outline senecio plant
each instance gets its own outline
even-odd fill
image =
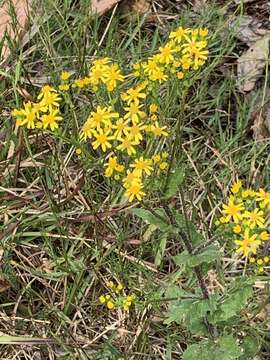
[[[88,75],[83,78],[71,80],[71,74],[65,70],[61,75],[61,82],[57,89],[49,85],[43,86],[37,97],[37,102],[30,102],[24,103],[23,107],[12,112],[18,126],[24,126],[30,129],[61,131],[58,126],[64,123],[64,116],[61,112],[63,102],[68,101],[74,104],[75,98],[82,89],[87,89],[96,94],[96,107],[89,110],[89,114],[80,130],[78,128],[78,139],[82,142],[89,142],[92,148],[99,154],[103,154],[104,176],[121,182],[124,189],[126,198],[131,202],[135,200],[141,201],[146,194],[146,190],[149,179],[168,169],[168,153],[157,151],[159,140],[168,138],[170,130],[166,125],[166,121],[158,116],[160,111],[158,101],[160,87],[170,79],[181,81],[197,70],[205,63],[208,54],[206,38],[209,30],[203,28],[193,29],[179,27],[169,35],[169,41],[159,48],[158,52],[145,61],[133,64],[133,72],[129,74],[123,74],[118,66],[109,57],[100,58],[93,60],[90,66]],[[77,154],[81,154],[81,149],[77,148]]]

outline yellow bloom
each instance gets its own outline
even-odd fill
[[[263,265],[263,260],[262,259],[258,259],[257,262],[258,265]]]
[[[108,161],[105,165],[106,169],[105,172],[105,176],[107,177],[111,177],[113,175],[114,171],[122,171],[123,169],[122,165],[118,164],[116,155],[115,157],[110,157]]]
[[[159,122],[155,122],[155,125],[151,125],[150,130],[151,128],[151,132],[155,135],[153,136],[159,136],[157,137],[164,136],[168,136],[168,132],[164,130],[168,129],[167,128],[166,126],[160,127],[158,123]]]
[[[229,205],[224,204],[222,205],[223,209],[222,212],[225,216],[226,214],[229,221],[232,217],[235,223],[238,223],[242,218],[241,212],[244,208],[243,204],[241,203],[235,203],[235,201],[234,197],[229,197],[228,204]]]
[[[168,163],[163,161],[164,162],[160,163],[159,167],[161,170],[165,170],[168,166]]]
[[[28,129],[34,129],[36,125],[35,123],[37,119],[36,116],[37,116],[37,112],[34,106],[34,104],[29,101],[30,102],[24,103],[24,108],[17,110],[18,109],[13,110],[12,115],[16,117],[16,123],[19,127],[20,126],[26,125]]]
[[[151,58],[149,59],[148,59],[147,63],[145,63],[142,65],[145,72],[148,76],[152,76],[159,68],[156,60],[154,60]]]
[[[60,78],[62,81],[66,81],[70,78],[71,74],[70,73],[66,71],[62,71],[61,76],[60,74]]]
[[[145,196],[145,194],[142,190],[143,188],[143,184],[140,182],[133,182],[127,189],[125,193],[125,196],[129,198],[129,202],[131,202],[135,199],[141,201],[143,196]]]
[[[160,162],[161,161],[161,157],[160,154],[155,154],[157,155],[153,155],[152,158],[153,162],[156,163]]]
[[[256,196],[256,192],[255,191],[250,189],[245,189],[247,190],[243,190],[241,194],[241,196],[244,200],[245,199],[249,197],[253,197]]]
[[[268,231],[264,231],[260,233],[260,239],[264,241],[267,241],[268,240],[270,236],[267,232]]]
[[[238,253],[243,253],[243,254],[246,258],[249,254],[250,253],[256,254],[257,247],[261,244],[261,240],[257,240],[257,235],[255,234],[251,236],[249,234],[249,228],[245,229],[245,232],[242,240],[236,240],[234,243],[240,247],[235,251]]]
[[[127,170],[127,172],[126,176],[123,180],[123,186],[126,188],[130,187],[133,183],[140,183],[141,181],[141,177],[140,179],[141,174],[137,172],[139,171],[133,170],[132,172],[129,170]]]
[[[112,301],[108,301],[107,304],[107,308],[110,310],[114,309],[115,305]]]
[[[237,234],[241,233],[241,226],[238,224],[234,226],[233,231],[233,232]]]
[[[111,289],[112,289],[116,286],[115,285],[113,281],[108,281],[106,284],[107,287]]]
[[[257,195],[256,200],[260,202],[262,204],[260,204],[262,208],[268,207],[269,210],[270,208],[270,194],[269,192],[265,192],[264,189],[260,188],[259,191],[258,193],[257,191]]]
[[[129,104],[134,101],[138,101],[141,99],[145,99],[146,97],[146,93],[141,91],[144,89],[144,85],[143,87],[141,83],[141,85],[139,85],[135,88],[131,88],[126,91],[126,93],[123,93],[121,96],[123,100],[127,102],[127,104]]]
[[[263,273],[264,272],[264,268],[263,267],[259,267],[258,270],[259,273]]]
[[[113,64],[109,66],[105,74],[104,75],[104,80],[107,87],[108,91],[112,91],[116,88],[118,80],[119,81],[124,81],[124,77],[121,73],[119,68],[117,64]]]
[[[144,159],[142,155],[139,159],[135,159],[134,163],[130,164],[131,168],[135,168],[136,171],[137,169],[138,174],[142,174],[144,171],[146,174],[147,175],[151,175],[151,171],[153,171],[153,167],[151,165],[151,160],[149,159]]]
[[[150,80],[155,81],[159,81],[160,83],[164,81],[167,81],[168,77],[161,68],[157,68],[154,73],[150,75],[149,78]]]
[[[112,129],[113,129],[117,130],[115,131],[113,137],[117,140],[121,138],[123,134],[127,135],[128,133],[128,128],[130,120],[130,119],[125,120],[122,118],[120,118],[116,120],[115,124],[112,125]]]
[[[177,78],[181,80],[182,79],[184,78],[184,73],[182,71],[178,71],[180,72],[177,72],[176,77],[177,75]]]
[[[242,186],[242,182],[238,180],[239,181],[234,182],[231,188],[231,192],[234,194],[238,193],[240,190]]]
[[[243,215],[244,218],[248,219],[247,222],[247,223],[250,227],[252,229],[256,226],[260,227],[260,228],[264,227],[264,221],[265,221],[262,215],[264,214],[263,211],[262,211],[257,208],[255,210],[251,211],[245,211]]]
[[[256,261],[257,260],[253,257],[250,257],[249,260],[250,263],[255,263]]]
[[[138,124],[134,124],[126,130],[128,130],[128,132],[127,133],[130,138],[134,140],[138,145],[143,138],[141,132],[145,129],[145,125],[142,124],[144,123],[140,123]]]
[[[41,118],[42,126],[45,130],[48,126],[53,131],[57,128],[59,127],[57,123],[63,119],[59,114],[58,115],[59,111],[60,110],[56,109],[54,110],[48,114],[44,114]]]
[[[265,256],[263,260],[264,260],[264,263],[268,263],[270,259],[269,258],[268,256]]]
[[[182,27],[177,28],[175,31],[174,31],[170,33],[169,38],[172,39],[176,40],[179,44],[180,43],[186,34],[190,33],[191,30],[189,28],[185,29]]]
[[[203,37],[206,37],[208,34],[208,29],[206,28],[200,28],[199,31],[199,35]]]
[[[94,150],[95,150],[99,147],[101,147],[103,152],[112,147],[111,143],[109,142],[114,138],[111,136],[109,136],[110,132],[110,129],[106,130],[108,129],[102,130],[104,129],[101,129],[93,134],[96,139],[92,144]]]
[[[64,91],[68,91],[70,87],[70,85],[68,84],[60,84],[58,88],[60,89],[58,90]]]
[[[111,120],[119,117],[119,114],[117,112],[113,112],[111,107],[103,107],[97,106],[97,108],[95,112],[91,112],[89,120],[92,121],[92,126],[98,130],[100,130],[102,126],[110,127],[111,125]]]
[[[174,44],[168,44],[163,47],[160,47],[159,50],[158,59],[160,63],[165,63],[163,64],[169,65],[169,64],[174,62],[174,58],[173,53],[177,51],[173,45]]]
[[[152,103],[149,107],[150,114],[151,113],[156,113],[158,109],[158,106],[156,104]]]
[[[104,304],[106,301],[106,299],[104,295],[101,295],[99,298],[99,302],[102,304]]]
[[[80,138],[84,140],[88,139],[87,138],[91,139],[94,133],[95,133],[95,129],[94,124],[90,116],[84,124],[81,130]]]
[[[48,85],[46,85],[42,87],[42,88],[39,95],[38,94],[38,99],[41,99],[40,103],[43,108],[44,108],[42,111],[46,112],[49,107],[49,111],[53,106],[55,107],[59,107],[59,102],[61,99],[61,97],[60,97],[55,89]]]
[[[139,104],[139,100],[134,100],[134,102],[130,102],[128,107],[124,107],[124,109],[127,113],[124,115],[124,119],[131,119],[133,123],[137,123],[143,118],[146,116],[145,112],[144,112],[140,110],[143,106],[142,103],[140,106]]]
[[[128,155],[132,156],[130,155],[136,154],[136,151],[135,146],[138,145],[138,142],[134,141],[132,138],[127,136],[128,137],[122,138],[121,138],[118,140],[122,143],[121,144],[117,146],[117,150],[123,151],[127,151]]]

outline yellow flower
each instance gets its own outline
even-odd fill
[[[111,144],[109,141],[113,139],[113,137],[108,135],[110,134],[110,129],[106,130],[108,129],[102,130],[104,129],[101,129],[93,134],[96,139],[92,144],[94,150],[96,150],[99,146],[101,147],[103,152],[107,152],[105,151],[113,146]]]
[[[208,34],[208,29],[206,28],[200,28],[199,31],[199,35],[203,37],[206,37]]]
[[[140,110],[143,105],[139,105],[139,101],[138,100],[134,100],[134,102],[130,102],[129,106],[128,107],[124,107],[124,109],[127,113],[124,115],[124,119],[131,119],[133,123],[137,124],[140,120],[140,118],[144,118],[146,116],[145,112],[144,112]]]
[[[108,161],[105,165],[106,169],[105,174],[106,177],[111,177],[113,175],[114,171],[120,171],[120,173],[123,169],[123,167],[117,162],[117,158],[115,155],[114,157],[110,157]]]
[[[184,73],[181,71],[180,71],[176,73],[177,78],[181,80],[182,79],[184,78]]]
[[[263,215],[263,211],[262,211],[257,208],[255,210],[251,211],[245,211],[243,215],[244,218],[248,219],[247,222],[247,223],[250,227],[252,229],[256,226],[260,227],[260,228],[264,227],[264,221],[265,221],[262,215]]]
[[[76,154],[77,156],[78,154],[78,156],[82,154],[82,150],[79,148],[78,148],[75,150]]]
[[[250,257],[249,260],[250,263],[255,263],[256,261],[257,260],[253,257]]]
[[[68,84],[60,84],[58,88],[60,89],[58,90],[64,91],[68,91],[70,87],[70,85]]]
[[[151,165],[151,160],[149,159],[144,159],[142,155],[139,159],[135,159],[134,163],[130,164],[131,168],[135,168],[136,171],[137,169],[138,174],[142,174],[144,171],[146,174],[147,175],[151,175],[151,171],[153,171],[153,167]]]
[[[150,113],[156,113],[158,109],[157,105],[153,103],[149,106],[149,109]]]
[[[121,138],[118,140],[122,143],[121,144],[117,146],[117,150],[123,151],[127,151],[128,155],[132,156],[130,155],[136,154],[136,151],[135,146],[138,145],[138,142],[134,141],[132,138],[127,136],[128,137],[122,138]]]
[[[56,109],[54,110],[48,114],[44,114],[41,118],[42,126],[45,130],[48,126],[53,131],[57,128],[59,127],[57,123],[63,119],[59,114],[58,115],[59,111],[60,110]]]
[[[159,167],[161,170],[165,170],[168,166],[168,163],[163,161],[164,162],[160,163]]]
[[[249,197],[253,197],[256,196],[256,192],[250,189],[245,189],[247,190],[243,190],[241,194],[241,196],[244,200],[245,199]]]
[[[103,67],[109,63],[110,59],[111,58],[105,57],[103,58],[99,58],[93,61],[92,63],[92,67]]]
[[[259,273],[263,273],[264,272],[264,268],[263,267],[259,267],[258,270]]]
[[[125,196],[129,198],[129,202],[132,202],[135,198],[140,201],[141,201],[143,196],[145,196],[145,194],[142,190],[143,188],[143,184],[140,182],[133,182],[127,189],[125,193]]]
[[[145,88],[144,87],[142,83],[141,85],[139,85],[135,88],[131,88],[127,90],[127,92],[122,94],[121,96],[123,100],[127,102],[127,104],[129,104],[134,101],[138,101],[141,99],[145,99],[146,97],[146,93],[141,91]]]
[[[155,122],[155,125],[151,125],[150,130],[151,128],[151,132],[155,135],[153,136],[159,136],[157,137],[164,136],[168,136],[168,132],[164,130],[168,129],[167,128],[166,126],[160,127],[158,123],[159,122]]]
[[[112,91],[116,88],[118,80],[119,81],[124,81],[124,77],[121,73],[119,68],[117,64],[113,64],[109,66],[105,74],[104,75],[104,80],[107,87],[108,91]]]
[[[169,65],[169,64],[174,62],[174,58],[173,53],[177,51],[176,50],[174,46],[173,48],[173,44],[168,44],[163,47],[160,47],[159,50],[158,59],[160,63],[165,63],[163,64]]]
[[[234,197],[229,197],[228,204],[229,205],[224,204],[222,205],[223,209],[222,212],[225,216],[226,214],[229,221],[232,217],[235,223],[238,223],[242,218],[241,212],[244,208],[243,204],[241,203],[235,203],[235,201]]]
[[[262,259],[258,259],[257,262],[258,265],[263,265],[263,260]]]
[[[140,123],[138,124],[134,124],[130,127],[126,130],[128,130],[127,135],[132,139],[138,144],[143,138],[141,132],[145,129],[145,125],[142,124],[144,123]]]
[[[106,284],[107,287],[111,289],[112,289],[116,286],[115,285],[113,281],[108,281]]]
[[[13,110],[12,115],[16,117],[16,123],[19,127],[20,126],[26,125],[28,129],[34,129],[36,125],[35,123],[37,119],[36,116],[37,116],[37,112],[33,104],[29,101],[30,102],[24,103],[24,108],[17,110],[18,109]]]
[[[99,298],[99,302],[102,304],[104,304],[106,301],[106,299],[104,295],[101,295]]]
[[[157,155],[153,155],[152,158],[153,162],[156,163],[160,162],[161,161],[161,157],[160,154],[155,154]]]
[[[155,60],[151,58],[149,59],[148,59],[147,63],[145,63],[142,65],[145,72],[148,76],[153,76],[155,72],[159,69],[159,67],[156,60]]]
[[[98,130],[100,130],[102,126],[110,127],[111,125],[111,120],[119,117],[119,114],[117,112],[113,112],[111,107],[103,107],[97,106],[97,108],[95,112],[91,112],[89,119],[89,121],[92,121],[92,126]]]
[[[132,172],[129,170],[127,170],[127,172],[126,176],[123,180],[123,186],[126,188],[130,187],[133,183],[140,183],[141,179],[141,177],[140,179],[141,174],[137,172],[139,171],[133,170]]]
[[[260,202],[262,204],[260,204],[262,208],[268,207],[269,210],[270,208],[270,194],[269,192],[265,192],[264,189],[260,188],[259,191],[258,193],[257,191],[257,195],[256,200]]]
[[[256,254],[257,247],[261,244],[261,240],[257,240],[257,236],[258,235],[254,234],[251,236],[250,237],[249,231],[248,227],[247,229],[245,229],[244,235],[242,240],[236,240],[234,243],[240,247],[235,251],[238,253],[243,253],[243,254],[246,258],[249,254],[251,252],[254,254]]]
[[[185,29],[182,27],[178,27],[176,30],[170,33],[169,38],[172,39],[176,40],[179,44],[180,43],[186,34],[190,33],[191,30],[189,28]]]
[[[159,81],[160,83],[164,81],[167,81],[168,77],[161,68],[157,68],[154,73],[150,75],[149,78],[150,80],[155,81]]]
[[[90,116],[84,124],[81,130],[80,138],[84,140],[86,140],[88,137],[90,140],[95,132],[95,128],[92,119],[91,120]]]
[[[114,309],[115,305],[112,301],[108,301],[107,304],[107,308],[110,310]]]
[[[119,291],[123,290],[123,286],[120,282],[117,286],[117,290]]]
[[[61,76],[60,74],[60,78],[62,81],[66,81],[70,78],[71,74],[70,73],[66,71],[62,71]]]
[[[264,263],[268,263],[270,259],[269,258],[268,256],[265,256],[263,260],[264,260]]]
[[[233,231],[233,232],[237,234],[241,233],[241,226],[238,224],[234,226]]]
[[[115,124],[112,125],[112,129],[113,129],[117,130],[115,131],[113,137],[117,140],[121,138],[123,134],[127,135],[128,133],[128,128],[130,120],[130,119],[125,120],[122,118],[120,118],[116,120]]]
[[[268,231],[264,231],[260,233],[260,239],[264,241],[267,241],[268,240],[270,236],[267,232]]]
[[[231,192],[234,194],[238,193],[240,190],[242,186],[242,182],[238,180],[239,181],[234,182],[231,188]]]
[[[56,90],[50,86],[48,85],[46,85],[42,87],[42,88],[39,95],[38,94],[38,99],[41,99],[40,103],[43,108],[42,111],[47,111],[47,109],[51,110],[52,107],[59,107],[59,102],[61,99]]]

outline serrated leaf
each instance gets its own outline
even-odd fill
[[[245,286],[245,284],[243,284],[242,288],[231,294],[229,293],[223,302],[220,306],[220,310],[215,316],[216,321],[225,321],[237,315],[239,315],[239,313],[246,305],[249,298],[252,294],[253,293],[252,286]]]
[[[130,210],[133,214],[139,217],[144,221],[149,224],[155,225],[156,226],[162,231],[167,231],[173,228],[172,227],[168,222],[168,223],[162,220],[162,219],[167,220],[167,217],[165,212],[164,209],[159,208],[154,210],[155,212],[158,216],[156,216],[151,212],[148,210],[140,208],[134,208]]]
[[[180,185],[183,183],[184,177],[184,169],[182,168],[179,169],[179,168],[174,171],[174,172],[170,174],[166,191],[165,192],[165,198],[167,199],[172,197],[176,194],[178,190]]]
[[[184,251],[180,254],[173,257],[174,262],[179,266],[184,265],[190,267],[192,267],[200,265],[204,263],[210,263],[218,259],[219,257],[219,251],[214,245],[207,247],[204,251],[196,255],[192,255],[190,254],[186,251]]]
[[[205,342],[198,344],[194,344],[188,347],[184,353],[182,359],[185,360],[218,360],[238,360],[241,353],[241,350],[237,344],[236,339],[231,335],[225,335],[220,338],[216,341],[209,340]]]

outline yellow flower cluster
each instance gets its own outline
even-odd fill
[[[249,259],[249,263],[257,266],[257,269],[258,273],[263,273],[265,270],[265,266],[269,265],[270,258],[268,256],[264,256],[266,257],[260,258],[250,257]]]
[[[59,114],[59,109],[61,98],[58,93],[56,89],[48,85],[44,85],[41,90],[37,97],[38,102],[33,102],[29,101],[23,105],[23,108],[13,110],[12,113],[16,120],[16,125],[21,126],[25,126],[29,129],[40,128],[46,129],[49,128],[53,131],[59,127],[58,122],[62,120],[62,118]]]
[[[95,107],[89,114],[78,135],[80,141],[89,141],[93,149],[103,155],[104,161],[104,176],[120,181],[125,191],[125,195],[130,201],[137,200],[141,201],[145,194],[146,179],[165,170],[168,166],[165,155],[155,150],[160,142],[170,135],[166,125],[162,124],[160,114],[158,95],[160,85],[172,78],[183,79],[188,71],[196,70],[206,62],[208,54],[206,37],[209,31],[203,28],[193,29],[179,27],[169,34],[169,41],[159,48],[158,52],[143,62],[133,65],[133,73],[126,75],[122,74],[119,66],[106,57],[93,60],[86,77],[70,81],[71,74],[65,70],[61,74],[58,89],[63,92],[70,90],[69,97],[71,101],[75,101],[74,93],[83,88],[89,88],[92,92],[97,94]],[[56,89],[46,84],[38,96],[39,103],[26,103],[22,109],[15,109],[12,113],[16,120],[18,125],[26,125],[29,129],[39,128],[55,130],[62,118],[59,114],[59,104],[61,99]],[[64,93],[63,100],[67,100]]]
[[[106,305],[106,307],[110,310],[114,309],[115,308],[121,308],[125,311],[128,311],[132,304],[134,304],[136,298],[134,294],[126,295],[122,284],[120,283],[116,284],[112,281],[110,281],[106,284],[111,293],[103,294],[99,297],[99,302],[102,304]]]
[[[222,215],[217,222],[217,225],[221,225],[231,232],[234,239],[234,242],[237,246],[236,252],[241,254],[246,257],[261,251],[263,247],[263,242],[269,239],[270,235],[267,230],[266,220],[269,216],[270,212],[270,193],[261,188],[257,191],[249,188],[243,188],[241,181],[237,181],[232,185],[230,194],[226,203],[222,205]]]

